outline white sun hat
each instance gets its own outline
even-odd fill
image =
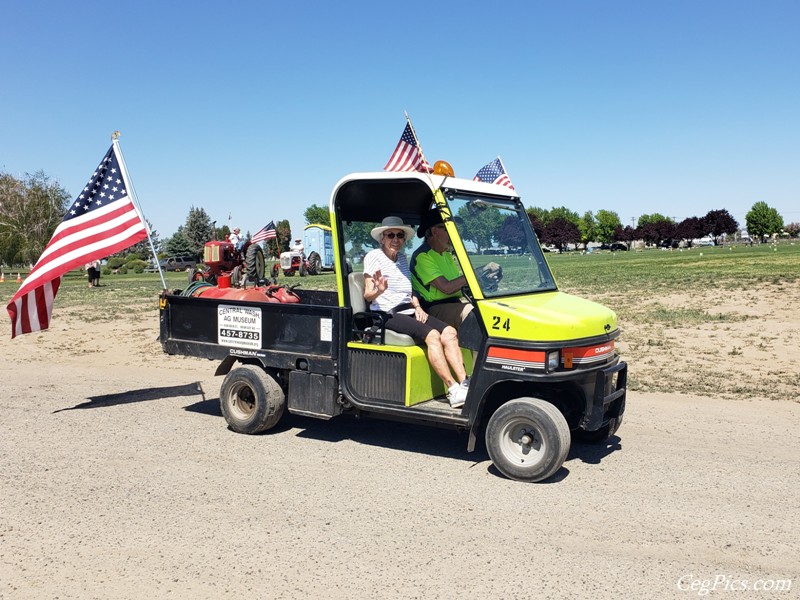
[[[380,242],[383,232],[390,229],[400,229],[404,231],[406,235],[405,236],[408,241],[415,233],[413,226],[405,224],[400,217],[392,216],[388,216],[382,220],[382,224],[376,227],[371,230],[371,235],[376,241]]]

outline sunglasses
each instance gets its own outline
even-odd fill
[[[395,238],[396,237],[399,239],[405,239],[405,233],[403,232],[393,233],[395,232],[391,232],[387,233],[382,234],[390,240]]]

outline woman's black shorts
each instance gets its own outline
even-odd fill
[[[420,342],[423,342],[429,333],[434,329],[440,333],[449,325],[434,317],[429,315],[427,321],[423,323],[417,320],[414,315],[400,314],[395,314],[390,317],[386,323],[386,328],[396,332],[408,335]]]

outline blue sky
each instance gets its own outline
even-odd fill
[[[121,146],[144,213],[162,238],[173,234],[192,206],[204,208],[214,220],[254,232],[271,220],[289,219],[295,235],[303,229],[303,210],[312,203],[327,205],[333,185],[348,172],[380,171],[395,147],[409,113],[428,160],[449,160],[458,176],[469,178],[499,154],[526,206],[565,206],[580,213],[604,209],[616,211],[625,225],[642,214],[658,212],[678,220],[724,207],[744,226],[744,215],[756,201],[765,201],[792,223],[800,219],[800,1],[593,1],[476,3],[472,2],[151,2],[119,3],[13,0],[5,4],[0,50],[4,83],[0,88],[0,170],[16,175],[43,170],[76,195],[108,147],[113,130],[122,131]]]

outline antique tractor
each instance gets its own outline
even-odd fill
[[[230,287],[242,287],[246,282],[259,283],[264,281],[265,275],[265,260],[262,248],[257,244],[253,244],[247,241],[240,250],[237,250],[233,243],[225,240],[215,240],[205,243],[202,267],[189,272],[189,282],[204,281],[216,286],[220,278],[230,278]]]

